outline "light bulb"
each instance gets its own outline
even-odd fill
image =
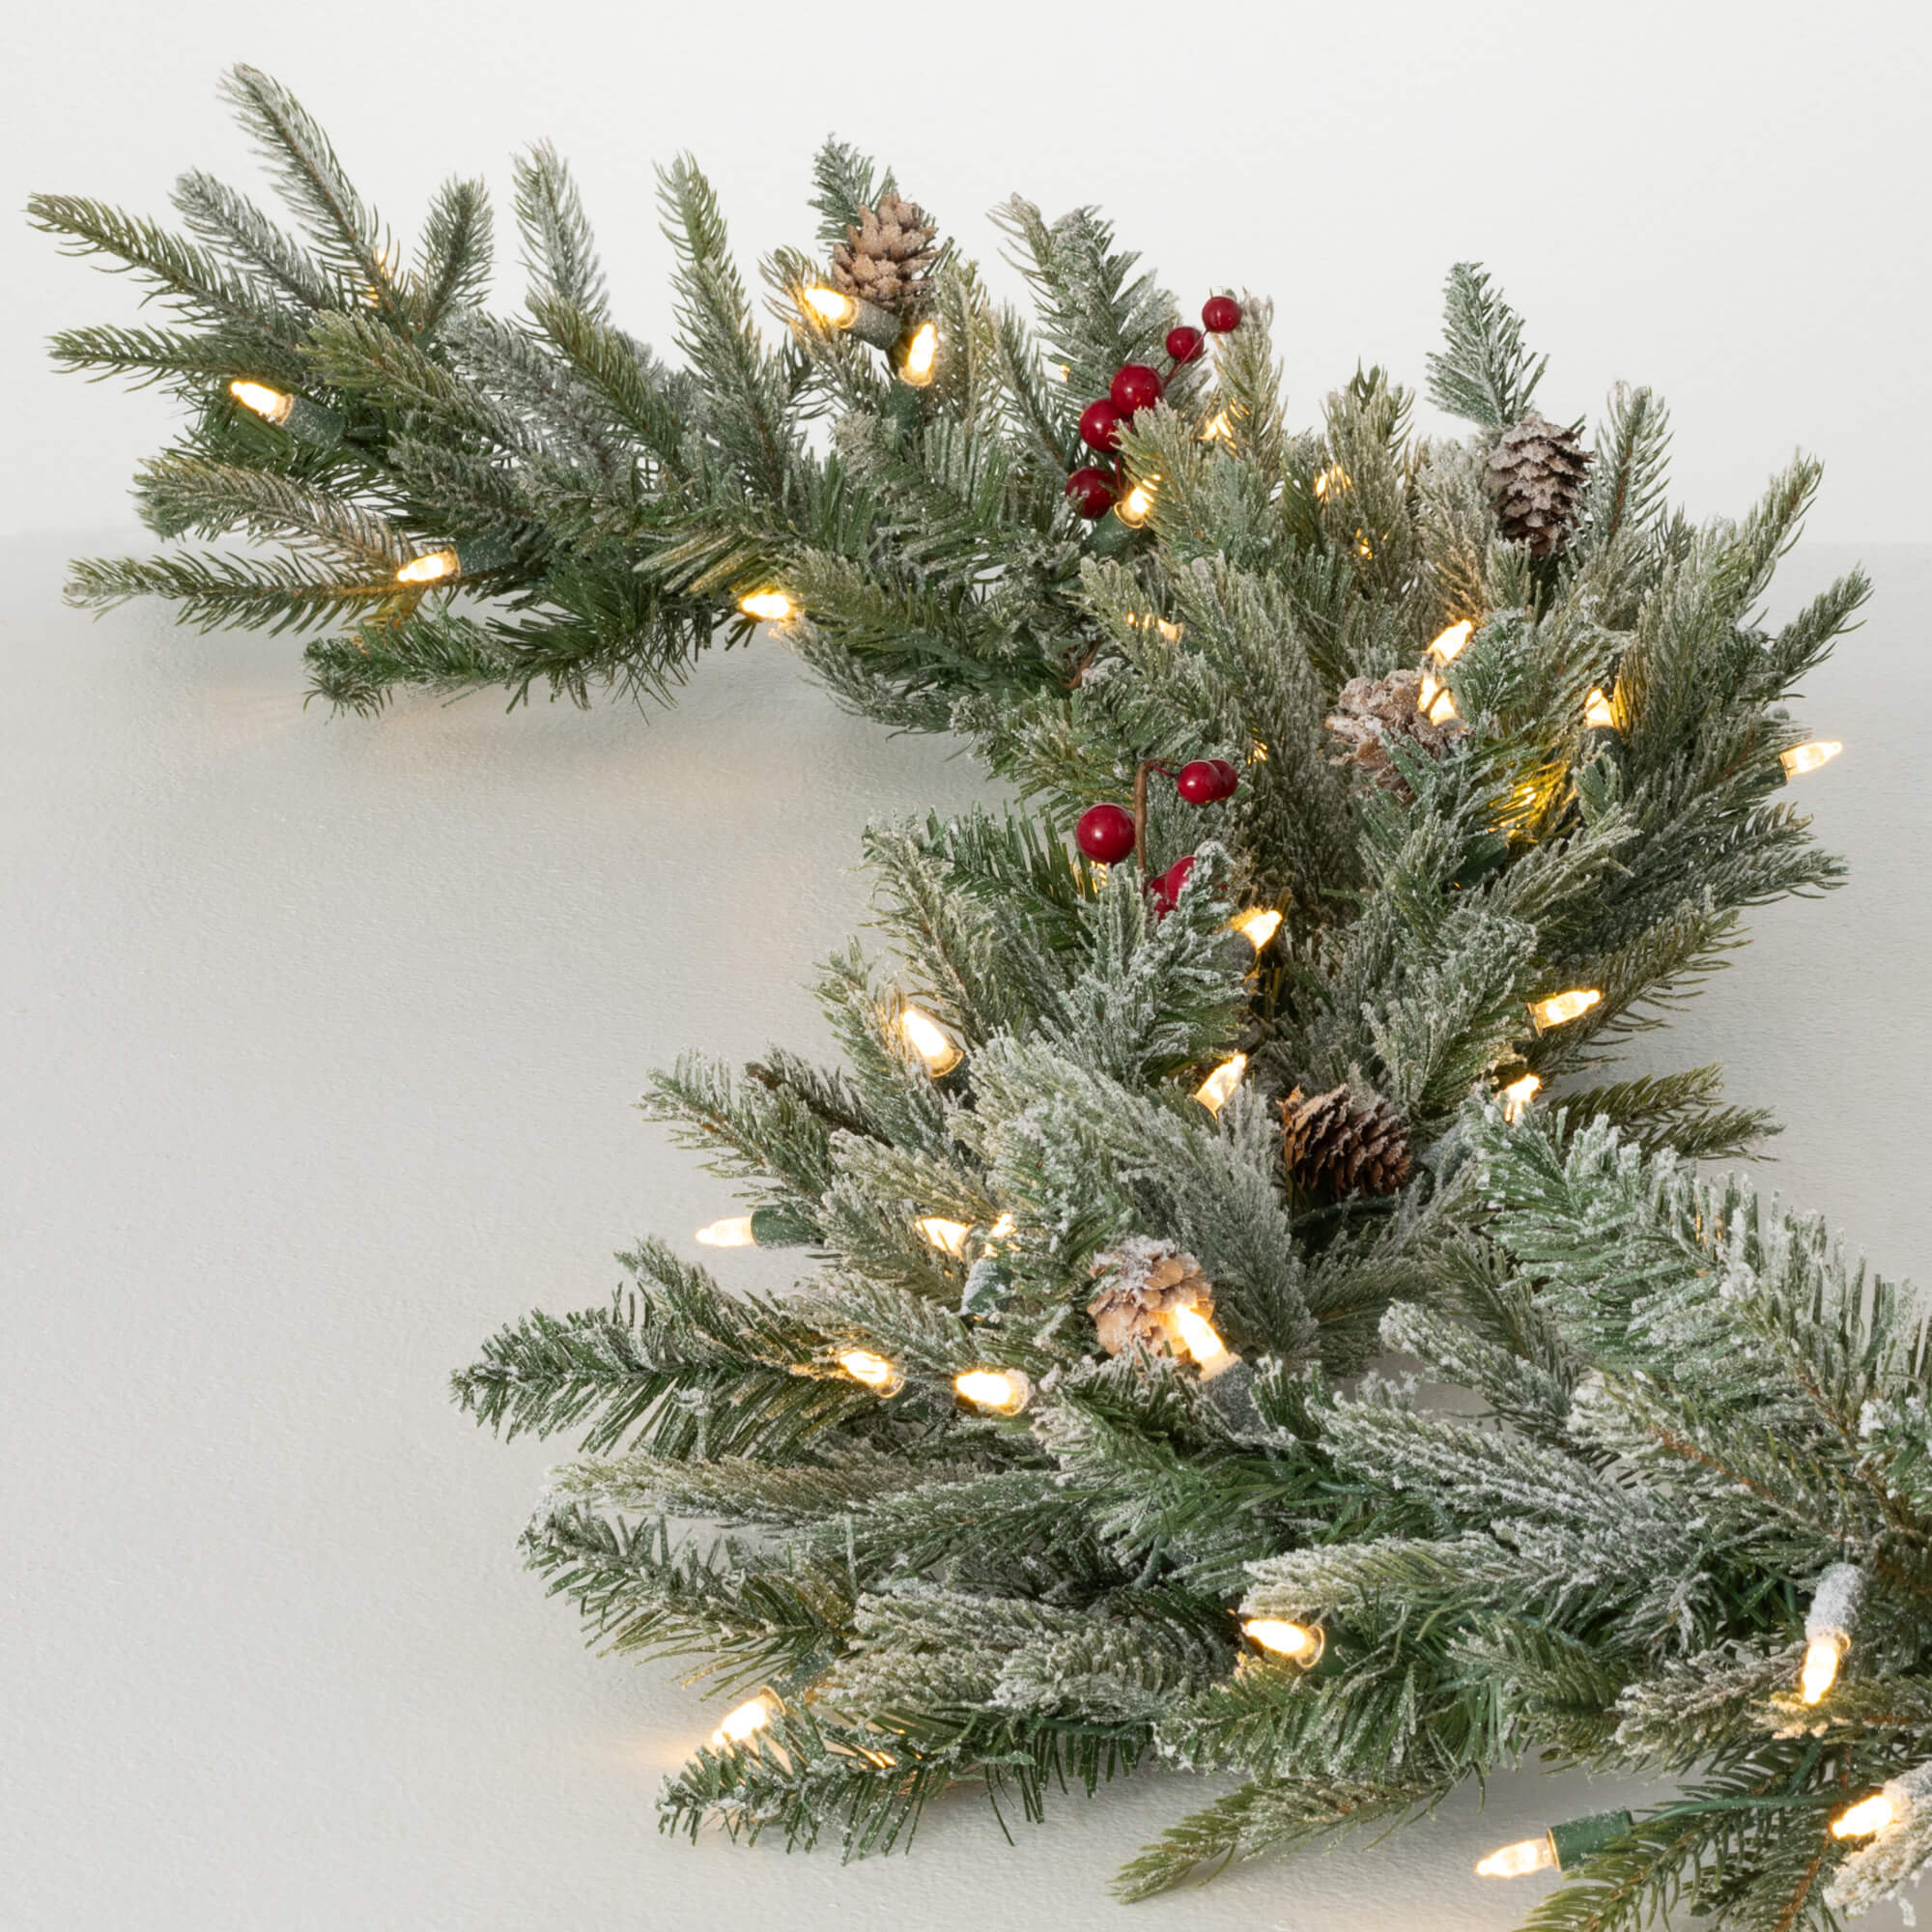
[[[1501,1089],[1500,1095],[1505,1122],[1513,1125],[1520,1121],[1543,1084],[1539,1076],[1533,1073],[1527,1073]]]
[[[1003,1239],[1010,1237],[1015,1231],[1016,1224],[1014,1215],[1009,1210],[1002,1213],[992,1225],[989,1231],[989,1239]]]
[[[1602,688],[1592,688],[1586,696],[1584,719],[1586,728],[1599,729],[1614,729],[1616,724],[1614,712],[1606,695]]]
[[[1030,1399],[1031,1385],[1027,1377],[1016,1371],[974,1369],[955,1377],[954,1387],[961,1398],[985,1411],[1005,1415],[1017,1414],[1025,1408]]]
[[[238,379],[230,383],[229,390],[234,399],[268,422],[278,427],[285,424],[294,407],[294,397],[264,384],[249,380]]]
[[[1841,1657],[1841,1644],[1835,1636],[1813,1638],[1807,1646],[1801,1673],[1800,1688],[1803,1702],[1808,1706],[1817,1705],[1832,1688],[1837,1674]]]
[[[1222,410],[1207,421],[1199,434],[1198,440],[1204,441],[1223,440],[1232,443],[1235,437],[1228,411]]]
[[[1570,989],[1530,1004],[1528,1009],[1536,1031],[1540,1034],[1576,1020],[1601,1003],[1604,996],[1600,990],[1592,988]]]
[[[767,589],[747,594],[739,600],[739,609],[747,615],[763,622],[781,622],[789,619],[795,612],[795,608],[788,596],[777,589]]]
[[[928,1073],[934,1078],[942,1077],[958,1065],[963,1056],[960,1049],[948,1034],[927,1014],[916,1007],[907,1006],[901,1012],[898,1024],[902,1037],[925,1064]]]
[[[1283,917],[1280,911],[1272,908],[1258,908],[1237,916],[1231,923],[1234,929],[1247,939],[1257,952],[1263,950],[1273,937],[1281,925]]]
[[[1844,746],[1838,741],[1814,741],[1780,753],[1780,760],[1786,779],[1793,779],[1818,769],[1840,753]]]
[[[1268,749],[1265,743],[1256,740],[1251,746],[1251,762],[1267,763],[1268,753]]]
[[[1474,1867],[1477,1876],[1511,1878],[1557,1867],[1556,1852],[1548,1836],[1545,1835],[1502,1847],[1484,1858]]]
[[[955,1258],[963,1256],[965,1245],[970,1230],[968,1224],[934,1216],[918,1219],[915,1225],[926,1240],[934,1247]]]
[[[1182,627],[1166,619],[1155,618],[1155,628],[1162,640],[1172,643],[1179,642],[1182,635]]]
[[[395,581],[403,584],[434,583],[457,576],[460,566],[456,551],[450,548],[418,555],[397,569]]]
[[[932,382],[935,369],[938,341],[936,325],[929,321],[920,326],[907,348],[899,372],[901,380],[915,387],[924,387]]]
[[[818,317],[830,326],[842,328],[850,326],[857,313],[857,305],[851,298],[832,288],[814,285],[803,291],[802,301]]]
[[[697,1243],[710,1247],[730,1248],[749,1246],[754,1243],[753,1217],[746,1215],[721,1219],[696,1231],[695,1237]]]
[[[1869,1836],[1882,1832],[1892,1823],[1896,1814],[1896,1808],[1891,1798],[1882,1791],[1856,1804],[1831,1822],[1831,1830],[1833,1835],[1840,1838]]]
[[[1247,1062],[1246,1055],[1236,1053],[1215,1069],[1195,1092],[1193,1097],[1215,1115],[1237,1088],[1244,1072]]]
[[[1457,719],[1459,715],[1453,696],[1445,688],[1437,694],[1426,714],[1429,723],[1442,724]]]
[[[1152,509],[1154,500],[1153,494],[1145,483],[1135,484],[1115,505],[1115,515],[1130,528],[1139,528],[1145,524]]]
[[[762,1695],[749,1700],[726,1715],[713,1733],[710,1742],[713,1750],[721,1750],[730,1746],[744,1743],[770,1722],[773,1713],[769,1701]]]
[[[1264,1650],[1309,1665],[1320,1658],[1325,1643],[1324,1634],[1319,1629],[1310,1629],[1291,1621],[1269,1618],[1247,1620],[1242,1625],[1243,1634]]]
[[[1429,644],[1428,653],[1443,665],[1449,664],[1464,647],[1473,634],[1474,624],[1469,620],[1462,620],[1446,629]]]
[[[1325,498],[1331,493],[1337,493],[1350,487],[1350,479],[1340,464],[1334,463],[1313,480],[1313,490],[1318,498]]]
[[[1050,363],[1045,366],[1046,373],[1051,380],[1063,384],[1070,382],[1072,372],[1069,363]]]
[[[898,1392],[904,1382],[904,1377],[894,1364],[882,1356],[866,1350],[852,1349],[841,1351],[837,1358],[838,1364],[846,1374],[883,1397],[889,1397]]]
[[[1430,672],[1425,670],[1421,676],[1417,696],[1417,710],[1426,714],[1434,701],[1445,687]]]
[[[1211,1379],[1237,1359],[1227,1348],[1211,1324],[1194,1305],[1172,1310],[1171,1319],[1179,1337],[1206,1379]]]

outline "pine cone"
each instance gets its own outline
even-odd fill
[[[1344,749],[1330,762],[1351,765],[1408,804],[1414,799],[1412,791],[1390,757],[1388,746],[1398,740],[1433,758],[1440,758],[1465,730],[1457,718],[1432,724],[1419,707],[1423,672],[1418,669],[1399,669],[1378,680],[1358,675],[1343,687],[1336,698],[1337,709],[1323,721]]]
[[[1397,1192],[1409,1177],[1411,1166],[1406,1124],[1389,1103],[1378,1096],[1366,1105],[1358,1103],[1346,1084],[1309,1098],[1298,1086],[1282,1104],[1285,1162],[1292,1179],[1306,1189],[1343,1199],[1355,1193],[1384,1197]]]
[[[1488,460],[1488,481],[1501,533],[1509,540],[1524,544],[1536,558],[1551,556],[1563,549],[1580,509],[1587,469],[1593,456],[1575,433],[1533,413],[1504,433]]]
[[[905,313],[917,304],[937,251],[932,247],[937,229],[921,208],[893,192],[881,197],[876,207],[862,208],[860,224],[848,227],[846,240],[834,248],[831,264],[832,280],[839,291],[895,313]]]
[[[1137,1341],[1153,1351],[1180,1352],[1172,1321],[1173,1311],[1193,1306],[1206,1320],[1212,1315],[1212,1288],[1198,1261],[1169,1241],[1135,1236],[1123,1240],[1119,1249],[1094,1256],[1091,1272],[1101,1285],[1087,1305],[1101,1343],[1110,1354],[1118,1355]]]

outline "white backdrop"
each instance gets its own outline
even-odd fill
[[[649,1810],[660,1777],[717,1719],[670,1670],[584,1655],[571,1614],[520,1570],[513,1545],[553,1448],[496,1444],[448,1406],[444,1378],[503,1320],[600,1301],[619,1278],[610,1251],[646,1230],[681,1239],[732,1203],[628,1110],[648,1070],[689,1045],[745,1058],[774,1039],[822,1049],[807,974],[863,915],[856,835],[867,816],[981,795],[966,762],[841,716],[768,643],[711,662],[670,715],[406,703],[373,724],[304,712],[292,644],[183,635],[153,606],[93,624],[57,605],[58,565],[79,537],[0,544],[15,592],[0,620],[0,1473],[9,1530],[0,1685],[0,1924],[25,1932],[633,1932],[645,1927],[1050,1932],[1116,1921],[1103,1877],[1204,1791],[1159,1776],[1056,1811],[1009,1851],[977,1800],[938,1806],[911,1858],[864,1865],[660,1838]],[[1932,1055],[1922,1009],[1932,813],[1922,743],[1932,686],[1923,635],[1932,550],[1867,553],[1883,587],[1870,624],[1817,679],[1807,718],[1849,750],[1801,794],[1856,876],[1836,897],[1766,911],[1753,945],[1651,1054],[1657,1065],[1723,1057],[1738,1098],[1774,1104],[1790,1124],[1771,1178],[1827,1212],[1889,1270],[1923,1269],[1932,1221],[1918,1165]],[[1525,1773],[1378,1847],[1257,1866],[1117,1921],[1191,1932],[1504,1932],[1535,1893],[1468,1876],[1481,1851],[1614,1796]],[[1786,607],[1846,556],[1801,550],[1778,596]],[[727,1281],[781,1285],[785,1256],[721,1256]]]
[[[1892,0],[1633,0],[1595,8],[1536,0],[1380,0],[1372,8],[1281,0],[1119,0],[1109,7],[1040,6],[1037,0],[902,0],[868,6],[424,0],[407,9],[362,0],[265,8],[258,0],[68,0],[17,9],[9,27],[0,168],[10,208],[35,188],[92,194],[161,214],[175,174],[191,165],[240,179],[253,164],[213,92],[219,70],[243,59],[282,77],[324,122],[363,189],[407,238],[441,177],[483,174],[506,212],[509,154],[548,135],[577,163],[626,325],[663,346],[671,327],[649,168],[690,148],[714,174],[744,261],[810,235],[808,161],[828,130],[882,156],[982,262],[998,252],[983,211],[1017,188],[1050,212],[1098,201],[1191,307],[1216,283],[1275,296],[1292,401],[1304,416],[1364,358],[1419,382],[1449,263],[1471,256],[1490,263],[1554,360],[1541,401],[1559,420],[1595,410],[1615,378],[1654,384],[1681,425],[1678,488],[1698,515],[1739,511],[1797,442],[1828,458],[1830,483],[1813,534],[1859,541],[1921,539],[1932,504],[1921,433],[1932,400],[1921,321],[1932,301],[1932,263],[1922,247],[1932,13]],[[39,345],[55,327],[131,314],[132,297],[14,222],[0,224],[0,344],[11,460],[0,467],[0,531],[98,526],[165,425],[165,408],[46,374]],[[521,286],[506,244],[504,292]]]

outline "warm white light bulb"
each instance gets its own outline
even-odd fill
[[[286,422],[294,406],[294,397],[265,384],[240,378],[229,384],[229,390],[234,399],[270,424],[280,426]]]
[[[1841,1657],[1841,1644],[1835,1636],[1813,1638],[1807,1646],[1801,1673],[1800,1688],[1803,1702],[1807,1705],[1817,1705],[1831,1689],[1836,1678]]]
[[[1321,1653],[1324,1641],[1322,1633],[1287,1620],[1268,1618],[1246,1620],[1242,1625],[1243,1635],[1269,1652],[1305,1663],[1312,1663]]]
[[[1478,1876],[1508,1878],[1527,1875],[1540,1870],[1555,1868],[1557,1861],[1554,1847],[1547,1834],[1537,1838],[1524,1840],[1500,1848],[1476,1863],[1475,1872]]]
[[[1064,363],[1050,363],[1045,365],[1047,374],[1051,380],[1061,384],[1070,383],[1072,371],[1070,365]]]
[[[1272,908],[1257,908],[1237,916],[1231,923],[1234,929],[1246,938],[1257,952],[1261,952],[1271,940],[1281,925],[1283,917],[1280,911]]]
[[[1154,500],[1152,493],[1145,484],[1136,484],[1116,504],[1115,513],[1123,524],[1132,528],[1143,526],[1151,512]]]
[[[1473,634],[1474,626],[1470,620],[1462,620],[1446,629],[1433,640],[1428,649],[1429,654],[1444,665],[1454,660],[1468,642]]]
[[[1003,1239],[1010,1237],[1015,1231],[1016,1223],[1013,1213],[1009,1210],[1001,1213],[989,1230],[989,1239]]]
[[[1204,441],[1223,440],[1232,443],[1234,433],[1229,412],[1223,409],[1208,420],[1200,431],[1198,440]]]
[[[957,1044],[930,1016],[918,1008],[907,1006],[901,1012],[898,1024],[902,1037],[925,1064],[928,1073],[935,1078],[941,1077],[957,1065],[963,1056]]]
[[[1833,1835],[1840,1838],[1870,1836],[1882,1832],[1893,1822],[1896,1811],[1893,1800],[1882,1791],[1856,1804],[1832,1821],[1831,1830]]]
[[[1325,498],[1332,493],[1337,493],[1350,487],[1350,478],[1339,463],[1335,463],[1314,479],[1313,490],[1318,498]]]
[[[713,1750],[722,1750],[729,1746],[743,1743],[770,1723],[773,1713],[770,1702],[762,1696],[756,1696],[741,1705],[726,1715],[713,1733],[710,1741]]]
[[[936,325],[929,321],[921,325],[908,346],[899,373],[902,380],[912,386],[921,387],[930,384],[935,372],[938,339]]]
[[[1027,1378],[1020,1372],[976,1369],[962,1373],[954,1378],[954,1388],[961,1398],[983,1410],[1004,1415],[1017,1414],[1025,1408],[1030,1398],[1031,1386]]]
[[[1576,1020],[1600,1003],[1604,996],[1600,990],[1592,988],[1570,989],[1530,1004],[1529,1009],[1535,1029],[1541,1033]]]
[[[711,1247],[733,1248],[753,1245],[754,1241],[753,1217],[746,1215],[724,1218],[697,1230],[695,1238],[699,1244]]]
[[[955,1258],[963,1256],[969,1231],[969,1225],[942,1217],[932,1216],[919,1219],[915,1225],[926,1240],[934,1247]]]
[[[739,600],[739,608],[747,615],[763,622],[783,622],[794,614],[794,607],[788,596],[777,589],[767,589],[747,594]]]
[[[848,1376],[884,1397],[895,1394],[903,1386],[904,1377],[891,1361],[871,1351],[859,1349],[842,1350],[837,1357],[838,1365]]]
[[[451,547],[413,557],[396,571],[396,582],[404,584],[426,584],[443,581],[457,575],[460,567],[456,552]]]
[[[1519,1122],[1542,1086],[1542,1079],[1534,1073],[1527,1073],[1501,1089],[1500,1096],[1504,1118],[1507,1122],[1513,1124]]]
[[[1842,743],[1835,741],[1815,741],[1782,752],[1780,761],[1787,779],[1792,779],[1818,769],[1839,754],[1843,749]]]
[[[1193,1097],[1216,1115],[1237,1088],[1244,1073],[1247,1060],[1244,1054],[1236,1054],[1215,1069],[1195,1092]]]
[[[1202,1373],[1203,1379],[1212,1379],[1237,1358],[1227,1349],[1211,1323],[1192,1305],[1171,1311],[1170,1319],[1183,1346]]]
[[[1615,714],[1606,694],[1600,688],[1592,688],[1586,696],[1584,722],[1587,728],[1614,729],[1616,725]]]
[[[849,326],[857,312],[856,302],[849,297],[830,287],[814,286],[804,290],[802,299],[812,312],[830,326],[842,328]]]

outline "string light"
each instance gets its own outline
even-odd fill
[[[1054,381],[1061,384],[1070,383],[1072,373],[1070,365],[1065,363],[1053,363],[1046,365],[1048,376]]]
[[[1508,1878],[1529,1875],[1540,1870],[1556,1868],[1556,1854],[1547,1833],[1542,1836],[1514,1843],[1498,1849],[1478,1861],[1474,1869],[1477,1876]]]
[[[1207,421],[1199,433],[1198,440],[1204,441],[1223,440],[1233,444],[1234,433],[1228,411],[1222,410]]]
[[[261,384],[249,380],[238,379],[229,383],[229,392],[233,398],[264,420],[277,427],[285,425],[294,407],[294,397]]]
[[[929,1074],[935,1079],[943,1076],[958,1065],[963,1057],[961,1050],[949,1035],[927,1014],[918,1008],[909,1006],[901,1011],[898,1024],[902,1037],[923,1062]]]
[[[996,1240],[1009,1238],[1015,1231],[1016,1223],[1013,1213],[1009,1210],[1003,1212],[992,1225],[989,1231],[989,1239]]]
[[[1116,504],[1114,514],[1130,528],[1139,528],[1145,524],[1152,509],[1154,501],[1153,494],[1145,483],[1138,483]]]
[[[838,1365],[845,1374],[882,1397],[892,1397],[903,1387],[905,1378],[893,1363],[872,1351],[859,1349],[851,1349],[839,1352],[837,1358]]]
[[[1424,671],[1418,691],[1418,708],[1430,723],[1439,724],[1455,719],[1459,716],[1453,697],[1448,689],[1430,673]]]
[[[721,1219],[697,1230],[695,1238],[698,1244],[718,1248],[735,1248],[754,1245],[754,1237],[753,1216],[745,1215]]]
[[[1834,1683],[1841,1659],[1841,1646],[1835,1638],[1821,1637],[1812,1640],[1807,1646],[1801,1672],[1800,1689],[1802,1701],[1809,1707],[1820,1703]]]
[[[1268,749],[1265,743],[1256,740],[1251,747],[1251,762],[1262,763],[1267,762],[1268,756]]]
[[[1316,476],[1311,487],[1317,498],[1325,498],[1331,491],[1338,493],[1350,487],[1351,479],[1339,463],[1334,463],[1326,469]]]
[[[395,572],[395,580],[400,585],[430,584],[459,576],[461,566],[457,552],[454,548],[446,548],[412,557]]]
[[[1831,1822],[1832,1834],[1840,1839],[1874,1835],[1884,1831],[1895,1820],[1896,1808],[1893,1799],[1884,1790],[1854,1804]]]
[[[1541,1078],[1533,1072],[1527,1073],[1503,1088],[1500,1094],[1504,1121],[1513,1125],[1520,1121],[1543,1084]]]
[[[852,298],[837,290],[823,286],[811,286],[802,292],[802,300],[817,317],[832,327],[842,328],[849,327],[857,314],[857,304]]]
[[[1216,1331],[1196,1306],[1190,1305],[1171,1311],[1170,1319],[1179,1339],[1201,1372],[1203,1380],[1211,1380],[1238,1359],[1226,1347]]]
[[[1193,1097],[1215,1115],[1239,1086],[1247,1063],[1245,1054],[1236,1054],[1211,1072],[1195,1092]]]
[[[917,1220],[915,1226],[931,1246],[956,1258],[963,1256],[970,1229],[969,1225],[942,1217],[930,1216]]]
[[[911,386],[922,387],[929,385],[934,377],[938,344],[937,325],[928,321],[920,326],[912,337],[899,369],[900,379]]]
[[[1856,1564],[1840,1562],[1827,1566],[1814,1584],[1804,1629],[1806,1647],[1800,1677],[1800,1694],[1804,1705],[1816,1706],[1832,1689],[1844,1657],[1849,1654],[1865,1586],[1864,1572]]]
[[[739,600],[739,608],[743,613],[758,621],[775,623],[786,621],[795,614],[795,607],[789,597],[781,591],[772,588],[748,593]]]
[[[1593,729],[1616,729],[1616,718],[1609,699],[1602,688],[1592,688],[1585,698],[1584,726]]]
[[[1234,929],[1247,939],[1257,953],[1266,947],[1281,925],[1283,917],[1280,911],[1272,908],[1258,908],[1239,915],[1231,923]]]
[[[1250,1640],[1268,1652],[1293,1660],[1308,1667],[1320,1659],[1325,1646],[1325,1634],[1319,1628],[1309,1628],[1291,1621],[1269,1618],[1246,1620],[1241,1626],[1243,1634]]]
[[[1576,987],[1529,1004],[1528,1009],[1537,1033],[1541,1034],[1577,1019],[1600,1003],[1604,996],[1600,989]]]
[[[1454,660],[1469,641],[1474,630],[1473,621],[1462,620],[1444,630],[1428,647],[1428,654],[1435,658],[1439,664],[1446,665]]]
[[[710,1742],[713,1750],[721,1750],[744,1743],[770,1723],[773,1712],[770,1701],[761,1695],[752,1698],[727,1714],[713,1733]]]
[[[1835,741],[1814,741],[1787,750],[1780,753],[1780,762],[1787,781],[1818,769],[1842,753],[1842,743]]]
[[[1031,1394],[1031,1384],[1024,1373],[1009,1370],[974,1369],[961,1374],[954,1378],[954,1387],[959,1397],[984,1411],[1001,1415],[1017,1415],[1027,1406]]]

